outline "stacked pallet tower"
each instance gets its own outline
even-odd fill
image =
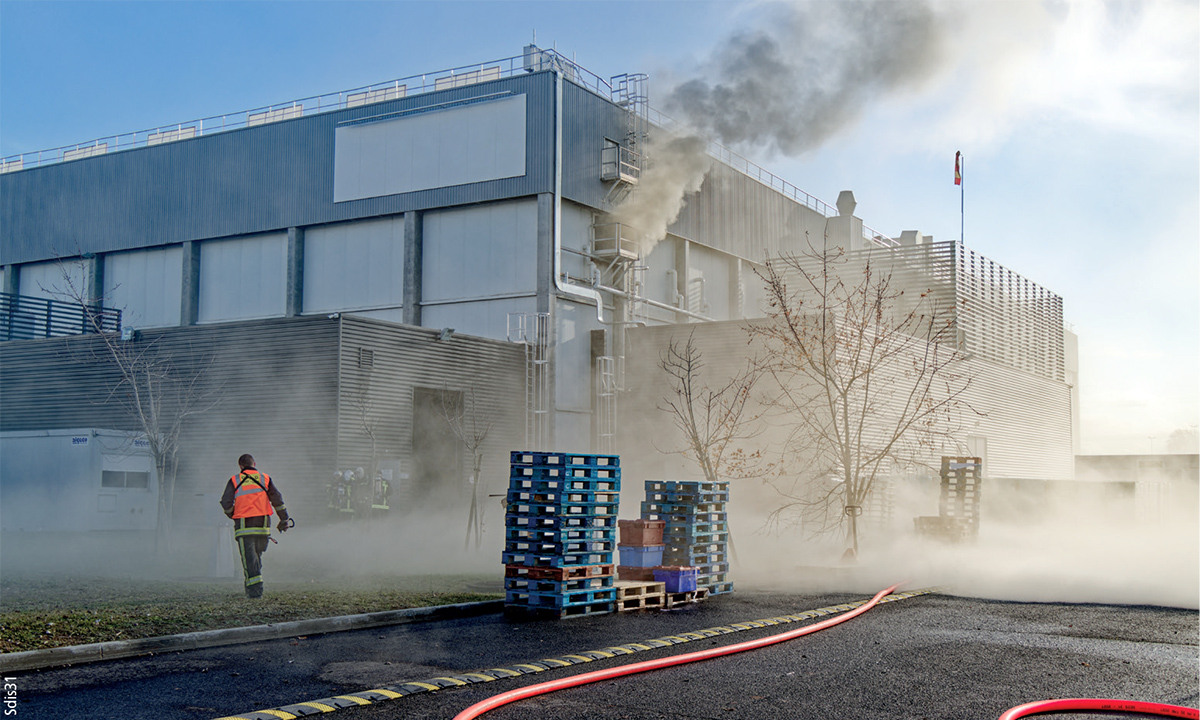
[[[727,518],[728,482],[676,481],[645,481],[646,500],[641,503],[641,518],[664,521],[663,576],[670,578],[672,571],[686,577],[690,570],[695,573],[695,589],[709,596],[732,592],[734,586],[728,577],[729,570],[728,555],[729,540]]]
[[[614,554],[620,483],[618,456],[536,452],[512,452],[506,515],[505,568],[505,612],[511,616],[559,619],[615,612],[616,602]]]
[[[978,538],[982,473],[982,460],[977,457],[941,457],[940,482],[939,515],[954,527],[954,539],[960,541],[970,541]]]

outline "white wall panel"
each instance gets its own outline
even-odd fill
[[[310,228],[305,232],[304,251],[303,312],[308,313],[337,312],[401,307],[403,297],[404,245],[404,221],[402,215],[381,219]]]
[[[570,250],[586,252],[591,239],[593,218],[591,209],[568,202],[563,202],[561,227],[563,252],[562,257],[563,269],[570,277],[584,279],[590,277],[592,265],[590,260]]]
[[[651,301],[676,306],[677,284],[675,272],[676,264],[676,241],[668,239],[658,243],[643,257],[641,264],[647,268],[640,275],[643,283],[642,295]],[[665,322],[676,322],[676,313],[658,308],[647,306],[640,309],[646,317]]]
[[[735,257],[692,243],[689,254],[689,309],[717,320],[730,319],[730,278],[734,275],[730,271],[730,265],[736,263]]]
[[[181,321],[182,249],[179,245],[167,248],[110,254],[105,257],[104,278],[106,305],[122,310],[122,322],[125,327],[146,328],[177,326]]]
[[[557,304],[557,342],[555,348],[555,357],[557,409],[587,412],[592,409],[592,399],[595,393],[592,376],[591,339],[590,330],[602,328],[597,320],[595,307],[563,301]]]
[[[452,328],[458,333],[498,340],[506,340],[508,317],[510,313],[536,313],[536,297],[529,297],[427,306],[422,309],[422,326],[434,328]]]
[[[19,278],[19,294],[34,297],[71,302],[74,295],[87,296],[83,267],[80,260],[67,258],[62,261],[52,261],[26,264],[21,266]]]
[[[200,275],[199,322],[208,323],[283,316],[285,311],[287,234],[277,234],[229,239],[202,243],[200,251]]]
[[[765,316],[768,306],[768,299],[765,281],[757,273],[756,266],[749,262],[743,262],[741,267],[742,299],[742,316],[748,318],[757,318]]]
[[[522,94],[499,99],[392,119],[340,127],[335,131],[334,202],[340,202],[526,175],[526,96]]]
[[[533,293],[536,289],[537,207],[536,200],[487,204],[425,213],[423,224],[423,269],[422,292],[424,302],[484,298],[515,293]]]

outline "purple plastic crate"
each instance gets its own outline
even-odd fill
[[[697,567],[671,566],[664,567],[655,567],[653,571],[655,582],[664,582],[668,593],[682,592],[688,592],[697,590]]]
[[[617,545],[620,556],[620,565],[630,567],[654,567],[662,564],[664,545],[642,546],[631,546]]]

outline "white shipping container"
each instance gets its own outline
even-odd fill
[[[157,518],[159,481],[145,435],[125,431],[85,428],[0,433],[0,530],[6,532],[69,532],[119,530],[154,530]]]

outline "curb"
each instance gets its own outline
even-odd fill
[[[327,633],[417,622],[472,617],[503,611],[504,599],[487,601],[388,611],[216,630],[195,632],[124,641],[115,641],[0,654],[0,671],[7,672],[95,662],[161,652],[191,650],[303,635]]]

